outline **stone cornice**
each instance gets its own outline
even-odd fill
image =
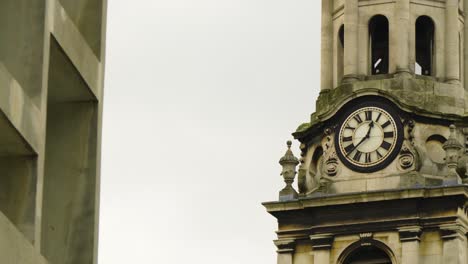
[[[307,208],[312,208],[337,205],[342,205],[360,203],[385,201],[420,198],[421,199],[426,199],[438,197],[457,196],[461,196],[468,199],[468,185],[454,185],[456,186],[434,187],[408,189],[388,190],[359,193],[350,193],[344,194],[326,195],[315,197],[301,197],[295,200],[282,202],[277,201],[271,202],[266,202],[262,203],[268,212],[272,213],[296,210],[301,210]]]
[[[279,240],[274,240],[274,243],[277,248],[277,253],[293,253],[295,250],[295,245],[296,243],[294,239],[277,239]]]
[[[330,249],[332,246],[334,240],[334,236],[331,234],[315,234],[317,235],[312,235],[311,234],[310,239],[312,243],[312,248],[315,250],[323,250]]]
[[[406,227],[402,227],[398,229],[399,234],[400,238],[400,241],[405,242],[416,241],[420,241],[420,236],[422,232],[422,228],[419,226],[408,226]]]
[[[460,239],[466,239],[467,227],[461,224],[457,223],[451,223],[453,224],[449,224],[441,225],[440,228],[441,237],[443,240]]]

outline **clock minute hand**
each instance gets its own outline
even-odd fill
[[[362,138],[360,142],[349,151],[346,156],[348,156],[367,139],[370,137],[370,133],[374,125],[374,123],[372,120],[370,124],[369,123],[369,128],[365,136],[365,137]]]

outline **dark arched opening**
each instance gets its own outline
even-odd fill
[[[389,25],[388,20],[385,16],[381,15],[377,15],[372,17],[369,23],[370,48],[371,54],[371,71],[372,75],[381,74],[385,74],[389,72]]]
[[[343,76],[344,68],[344,25],[341,25],[341,26],[338,32],[337,51],[337,67],[338,83],[340,83]]]
[[[420,16],[416,21],[416,59],[415,72],[416,74],[429,76],[433,74],[433,68],[434,42],[434,25],[433,21],[430,17],[426,16]]]
[[[382,250],[377,247],[373,246],[364,246],[358,248],[352,252],[348,256],[342,264],[392,264],[390,257]]]

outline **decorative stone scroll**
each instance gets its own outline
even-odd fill
[[[399,169],[404,171],[415,170],[419,170],[420,165],[420,161],[418,153],[415,147],[414,138],[414,132],[415,122],[412,120],[408,120],[406,123],[406,128],[404,141],[398,158],[398,165]]]
[[[322,166],[324,175],[327,175],[328,177],[332,177],[336,176],[339,172],[339,168],[340,168],[337,155],[334,146],[334,142],[332,134],[333,129],[328,128],[324,131],[326,138],[326,142],[324,145],[324,155],[323,160],[324,166]]]

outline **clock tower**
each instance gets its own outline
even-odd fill
[[[278,200],[262,203],[278,222],[277,238],[274,242],[277,248],[277,264],[468,264],[467,244],[468,216],[468,62],[468,25],[464,22],[468,9],[468,0],[322,0],[321,69],[321,91],[316,103],[316,112],[292,134],[300,143],[300,157],[295,157],[288,141],[286,154],[279,160],[286,187],[280,191]]]

